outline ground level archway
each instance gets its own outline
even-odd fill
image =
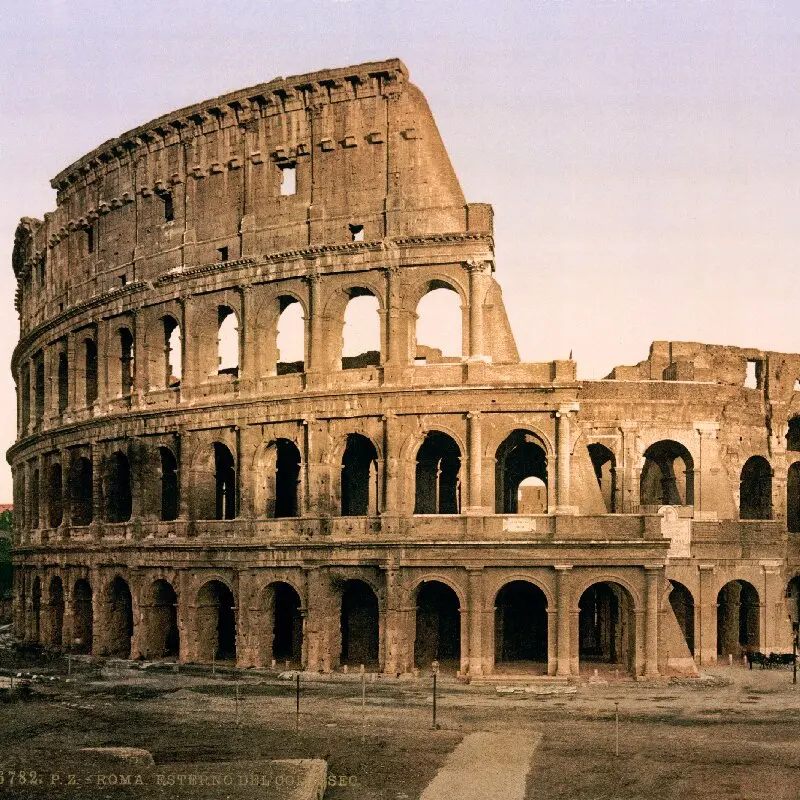
[[[377,596],[368,584],[360,580],[347,580],[342,591],[340,622],[341,640],[340,664],[356,666],[362,664],[376,667],[379,657],[379,608]]]
[[[497,594],[495,602],[495,664],[501,671],[516,670],[535,671],[546,675],[548,662],[548,612],[546,595],[537,585],[524,580],[514,580],[504,585]]]
[[[578,627],[579,631],[579,667],[596,669],[598,665],[608,665],[631,673],[635,673],[635,617],[633,600],[627,589],[614,581],[603,581],[590,585],[583,593],[579,601]]]
[[[458,669],[461,652],[461,634],[460,603],[456,593],[450,586],[440,581],[432,580],[421,583],[417,590],[416,601],[416,618],[414,648],[414,662],[416,667],[423,669],[430,667],[433,661],[438,661],[441,667]]]
[[[196,612],[197,623],[197,640],[198,656],[201,661],[236,661],[236,612],[234,595],[230,588],[220,580],[211,580],[204,584],[198,592]]]
[[[717,655],[723,657],[732,656],[738,659],[743,653],[758,651],[760,647],[760,603],[758,593],[753,585],[743,580],[734,580],[725,584],[720,590],[717,597]]]

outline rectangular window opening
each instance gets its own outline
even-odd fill
[[[280,166],[281,174],[280,194],[283,196],[290,196],[296,194],[296,167],[292,164]]]
[[[350,224],[349,226],[351,237],[353,242],[357,242],[364,241],[364,226],[357,224]]]
[[[164,221],[174,221],[174,205],[173,198],[171,193],[165,193],[161,195],[164,206]]]
[[[124,274],[119,276],[120,284],[122,287],[126,286],[127,282],[127,276]]]
[[[227,262],[229,259],[229,248],[226,246],[218,249],[219,257],[219,262]]]
[[[90,254],[94,252],[95,247],[95,243],[94,230],[92,226],[86,229],[87,238],[86,236],[87,248],[87,252]]]
[[[746,373],[744,385],[747,388],[760,389],[762,382],[762,362],[759,360],[747,360]]]

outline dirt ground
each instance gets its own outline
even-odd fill
[[[294,682],[272,675],[204,669],[147,667],[141,665],[74,663],[68,677],[64,658],[50,663],[0,651],[2,671],[35,673],[29,697],[17,692],[0,704],[0,764],[3,770],[0,798],[128,798],[171,797],[169,788],[153,788],[153,773],[189,773],[196,764],[293,758],[326,758],[330,776],[326,798],[356,800],[404,800],[418,797],[449,753],[468,731],[512,728],[522,737],[538,731],[544,735],[528,780],[527,798],[579,798],[583,800],[629,798],[761,798],[800,799],[800,687],[791,686],[791,670],[746,670],[741,667],[709,669],[699,680],[624,681],[582,681],[578,686],[499,693],[496,686],[466,686],[441,676],[437,695],[438,729],[432,727],[431,677],[405,681],[387,677],[366,681],[363,707],[359,675],[302,678],[298,721]],[[113,776],[134,774],[139,767],[117,763],[97,764],[76,751],[89,746],[127,746],[148,749],[157,765],[144,771],[149,790]],[[228,797],[263,797],[256,789]],[[616,755],[616,708],[619,712],[619,756]]]

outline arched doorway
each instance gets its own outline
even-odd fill
[[[506,514],[529,513],[547,513],[547,460],[545,451],[537,437],[525,430],[514,430],[499,446],[496,453],[495,496],[496,513]]]
[[[91,653],[93,644],[93,623],[92,590],[88,580],[80,579],[75,582],[73,593],[73,614],[72,647],[74,653]]]
[[[763,456],[753,456],[746,461],[742,469],[740,481],[740,509],[739,518],[745,520],[768,520],[772,518],[772,470],[768,461]]]
[[[548,662],[548,621],[547,600],[543,591],[535,584],[522,580],[514,580],[504,585],[497,594],[495,601],[495,664],[504,671],[515,670],[532,671],[546,675]]]
[[[416,617],[414,651],[414,664],[421,669],[427,668],[435,660],[445,667],[454,670],[458,670],[461,651],[461,639],[460,606],[457,594],[451,587],[439,581],[425,581],[417,588]]]
[[[633,673],[635,669],[635,626],[634,603],[628,591],[617,582],[605,581],[593,584],[584,591],[579,601],[579,662],[582,667],[588,665],[594,668],[598,664],[610,665]]]
[[[288,662],[295,665],[300,665],[302,661],[303,623],[300,597],[294,587],[285,582],[280,581],[269,584],[266,588],[264,601],[265,619],[265,661]]]
[[[341,642],[340,663],[351,665],[377,665],[379,656],[379,610],[378,599],[371,587],[362,580],[347,580],[342,591],[340,624]]]
[[[717,599],[717,655],[726,657],[731,655],[738,659],[743,653],[760,651],[760,603],[758,593],[753,585],[743,580],[734,580],[725,584],[719,592]]]
[[[671,589],[669,596],[670,605],[690,653],[694,655],[695,650],[694,639],[694,601],[691,593],[685,585],[670,579]]]
[[[143,651],[143,655],[148,658],[178,658],[180,650],[180,639],[178,623],[178,599],[174,588],[167,580],[159,579],[151,585],[149,593],[148,604],[145,609],[145,631]]]
[[[123,658],[130,658],[131,642],[133,634],[133,618],[132,597],[128,583],[122,578],[118,576],[110,583],[107,593],[108,608],[107,613],[107,655]]]
[[[438,431],[429,431],[417,453],[415,489],[415,514],[460,514],[461,499],[460,494],[460,476],[461,454],[457,443],[448,435]]]
[[[198,656],[201,661],[236,661],[236,615],[235,600],[231,589],[220,580],[211,580],[204,584],[198,592],[196,614]]]
[[[694,469],[691,455],[685,446],[672,440],[663,440],[650,445],[644,453],[644,462],[640,479],[640,505],[645,506],[682,505],[694,505],[693,489]]]
[[[343,456],[341,470],[341,516],[355,516],[378,515],[377,503],[378,494],[377,479],[377,452],[373,443],[363,435],[353,433],[348,434],[346,448]]]
[[[587,447],[604,504],[608,513],[615,513],[616,491],[616,464],[613,452],[603,444],[593,443]]]
[[[105,520],[112,523],[126,522],[130,519],[132,508],[132,489],[130,464],[126,455],[121,452],[114,452],[108,462],[105,485]]]

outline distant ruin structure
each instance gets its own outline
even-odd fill
[[[472,681],[510,672],[570,677],[605,664],[638,677],[684,672],[747,652],[790,651],[800,584],[800,355],[678,342],[655,342],[646,360],[596,381],[578,381],[572,360],[521,363],[495,276],[492,208],[466,201],[425,100],[397,59],[275,80],[176,111],[99,146],[55,177],[56,210],[19,223],[13,255],[21,329],[12,364],[18,395],[18,437],[8,454],[14,477],[15,636],[20,640],[94,655],[201,662],[229,660],[244,668],[286,664],[326,672],[353,664],[397,675],[438,662]],[[428,296],[435,292],[452,301],[462,348],[456,354],[418,335]],[[356,316],[373,335],[351,335]],[[292,325],[302,346],[290,353]]]

